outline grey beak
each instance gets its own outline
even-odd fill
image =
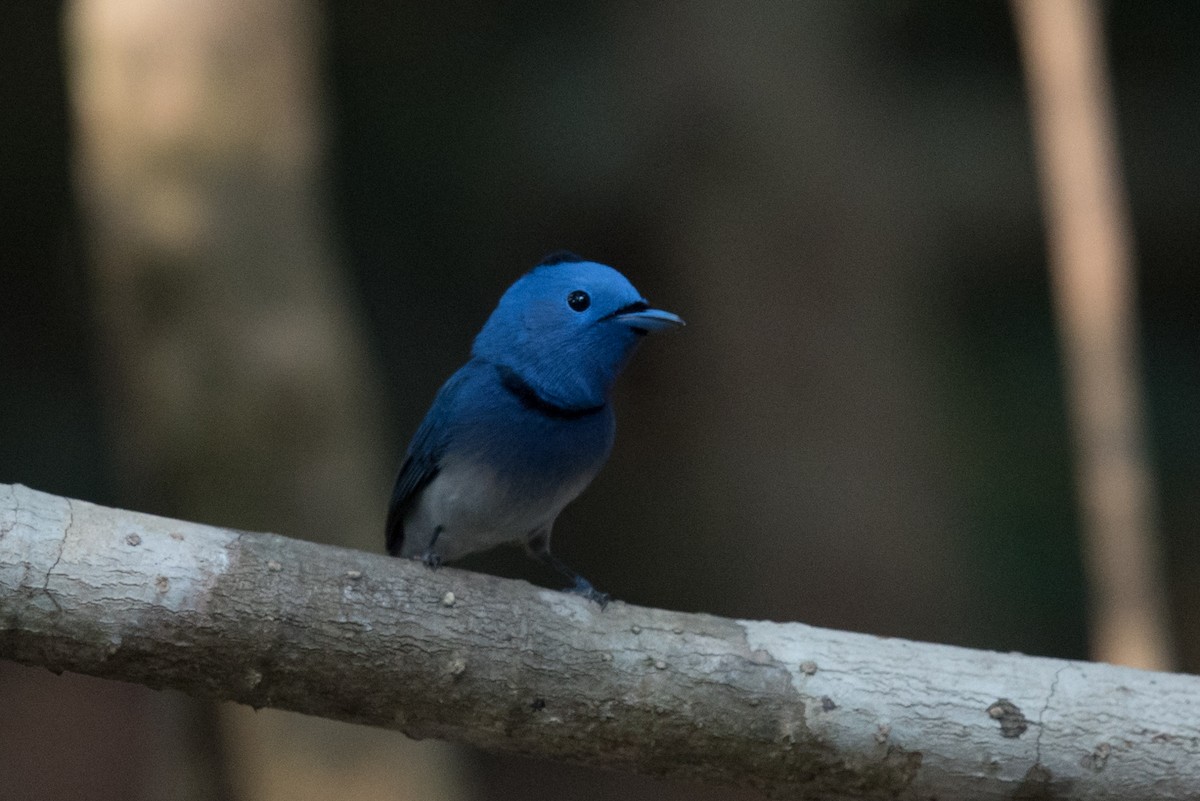
[[[614,319],[637,331],[645,333],[661,331],[684,326],[686,322],[677,315],[661,310],[651,308],[617,315]]]

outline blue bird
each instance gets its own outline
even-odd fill
[[[387,550],[395,556],[421,559],[430,567],[506,543],[519,543],[573,583],[567,589],[604,605],[609,599],[550,552],[551,529],[561,510],[587,487],[609,456],[615,433],[615,417],[609,401],[612,385],[644,334],[684,325],[678,315],[652,308],[621,272],[566,252],[553,253],[510,286],[474,341],[470,360],[441,387],[410,445],[394,487],[387,523]]]

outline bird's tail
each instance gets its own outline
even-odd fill
[[[399,556],[403,545],[404,536],[403,513],[399,506],[393,505],[389,510],[386,526],[386,545],[388,553],[393,556]]]

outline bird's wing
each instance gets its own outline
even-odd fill
[[[386,540],[388,552],[393,555],[399,555],[404,540],[404,518],[423,488],[431,482],[440,470],[440,461],[448,442],[449,421],[451,417],[454,401],[465,376],[465,370],[460,370],[451,377],[438,392],[430,409],[414,436],[396,480],[389,508],[386,531]]]

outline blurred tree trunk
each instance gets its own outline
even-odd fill
[[[1040,170],[1051,266],[1076,450],[1076,482],[1084,525],[1083,538],[1089,590],[1091,652],[1094,660],[1167,671],[1175,666],[1158,529],[1158,508],[1145,429],[1138,352],[1132,232],[1121,180],[1105,57],[1102,12],[1091,0],[1052,3],[1016,0],[1012,5],[1023,52]]]
[[[677,462],[711,485],[687,496],[685,503],[710,504],[704,513],[720,520],[730,558],[687,571],[697,585],[716,587],[745,606],[739,612],[891,634],[948,639],[964,620],[968,592],[945,579],[959,574],[963,558],[950,498],[952,466],[945,464],[930,332],[920,291],[921,243],[915,241],[895,145],[871,90],[884,77],[861,33],[879,10],[871,4],[782,4],[745,14],[725,2],[691,4],[685,14],[647,12],[633,42],[653,29],[672,55],[653,68],[630,59],[628,69],[657,79],[675,129],[668,132],[673,162],[691,163],[665,225],[672,248],[694,278],[671,284],[672,302],[697,317],[686,336],[700,339],[703,364],[672,364],[701,400],[694,410],[706,436],[684,444],[699,449]],[[754,526],[756,553],[745,553],[739,532]],[[737,143],[736,155],[718,160],[725,137]]]
[[[88,230],[99,320],[105,347],[113,442],[131,505],[243,528],[263,528],[309,538],[345,531],[347,546],[377,550],[391,465],[382,463],[382,410],[345,285],[331,254],[320,179],[319,22],[316,6],[294,0],[169,2],[165,0],[77,0],[67,5],[67,46],[76,125],[76,175]],[[460,796],[449,751],[301,716],[225,708],[223,712],[236,787],[248,798],[442,798]]]
[[[660,342],[638,355],[624,384],[653,383],[653,404],[621,419],[618,452],[645,466],[628,486],[670,522],[703,519],[706,525],[685,529],[689,541],[668,543],[647,525],[640,559],[621,554],[625,584],[641,583],[648,603],[930,639],[953,639],[965,628],[970,592],[949,580],[964,573],[940,424],[924,300],[920,297],[921,251],[890,134],[895,123],[874,99],[875,84],[886,78],[863,41],[863,20],[879,13],[872,4],[784,4],[745,6],[712,0],[669,9],[649,4],[613,14],[622,102],[662,127],[646,171],[668,173],[667,194],[656,199],[658,252],[675,254],[678,277],[649,296],[686,317],[695,362],[682,361]],[[491,757],[487,782],[529,799],[557,798],[586,774],[579,769],[539,764],[537,782],[527,779],[533,767]],[[704,798],[693,788],[594,773],[587,780],[591,799]],[[579,502],[594,503],[612,479],[604,479]],[[664,444],[665,431],[695,432]],[[677,387],[684,387],[691,404],[679,403]]]

